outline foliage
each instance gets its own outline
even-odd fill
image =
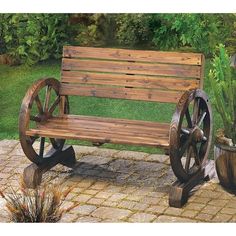
[[[75,14],[77,15],[73,17],[77,19],[78,20],[76,20],[78,24],[78,34],[75,40],[79,45],[90,46],[107,46],[113,43],[114,43],[115,39],[116,21],[115,22],[116,16],[117,15],[113,14],[95,13],[97,14]]]
[[[119,44],[127,46],[135,46],[139,45],[150,44],[150,43],[152,39],[152,33],[150,25],[150,23],[152,20],[152,14],[119,14],[117,18],[117,29],[116,36],[119,43]]]
[[[231,55],[236,53],[236,14],[232,14],[226,19],[225,20],[226,24],[227,22],[228,27],[231,26],[232,28],[231,32],[232,32],[226,40],[225,44],[226,46],[227,51],[231,54]]]
[[[205,55],[210,55],[214,50],[215,46],[221,42],[224,42],[226,38],[230,33],[230,27],[223,27],[224,18],[219,14],[157,14],[152,17],[159,19],[160,23],[160,27],[153,27],[154,33],[153,42],[158,48],[166,50],[175,49],[186,46],[191,47],[195,50],[201,52],[205,53]]]
[[[62,53],[62,46],[67,43],[69,36],[69,31],[70,27],[68,25],[68,14],[0,14],[1,44],[5,51],[12,56],[19,62],[29,64],[33,64],[39,61],[45,60],[49,58],[59,58]]]
[[[0,191],[0,195],[6,200],[6,206],[10,215],[11,221],[16,222],[57,222],[61,219],[62,215],[70,210],[76,206],[74,204],[72,207],[61,209],[65,199],[72,189],[73,188],[67,188],[66,190],[62,191],[58,185],[45,185],[42,187],[31,190],[27,189],[22,182],[21,185],[21,195],[15,189],[11,189],[11,194],[5,194]]]
[[[230,59],[224,47],[221,43],[218,48],[218,55],[215,55],[212,64],[212,68],[209,73],[210,84],[214,94],[214,104],[222,119],[224,127],[224,133],[227,138],[231,138],[234,144],[236,144],[236,79],[231,70],[230,63]]]
[[[134,14],[112,14],[97,13],[93,14],[0,14],[0,53],[8,53],[22,63],[32,64],[50,58],[59,58],[62,54],[62,45],[69,44],[86,46],[121,47],[150,48],[161,50],[189,50],[202,52],[207,56],[211,56],[216,46],[220,43],[225,43],[228,48],[235,49],[235,38],[233,33],[235,30],[236,14]]]
[[[207,56],[212,54],[215,48],[215,46],[226,41],[226,38],[231,36],[233,31],[233,23],[235,18],[235,14],[78,14],[77,18],[80,18],[79,29],[79,33],[77,37],[78,44],[82,45],[97,46],[114,46],[142,48],[151,48],[163,50],[180,50],[184,49],[202,52]]]

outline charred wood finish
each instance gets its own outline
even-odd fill
[[[143,145],[163,148],[166,153],[170,153],[171,163],[174,172],[182,185],[188,186],[184,191],[185,199],[192,186],[197,184],[206,163],[211,139],[211,110],[207,96],[201,89],[203,85],[204,55],[197,53],[186,53],[149,51],[65,46],[63,52],[61,82],[51,78],[39,80],[29,89],[23,101],[20,112],[19,127],[21,145],[26,155],[34,164],[25,171],[25,180],[29,186],[35,186],[40,183],[41,174],[57,163],[67,164],[64,158],[67,152],[63,150],[65,139],[75,139],[91,141],[95,145],[99,146],[105,143],[115,143],[120,144]],[[69,114],[68,95],[86,96],[138,100],[169,103],[177,103],[176,111],[173,117],[171,124],[154,122],[74,115]],[[49,139],[53,148],[45,154],[45,138]],[[52,92],[56,93],[55,101],[50,105],[49,101]],[[46,89],[44,103],[39,94],[42,89]],[[33,146],[36,139],[40,139],[39,151]],[[177,202],[184,201],[177,198],[173,200],[179,194],[172,194],[172,201]],[[34,103],[37,109],[37,115],[33,114],[32,109]],[[59,108],[59,114],[54,114],[55,108]],[[192,115],[190,109],[192,102],[194,107]],[[34,128],[29,124],[35,123]],[[186,160],[184,166],[182,160]]]
[[[234,147],[230,147],[225,145],[217,144],[214,148],[215,161],[216,165],[216,169],[219,180],[222,186],[229,190],[232,190],[235,194],[236,192],[236,148]]]
[[[27,130],[29,130],[30,122],[35,122],[37,128],[39,124],[46,123],[49,118],[53,116],[53,112],[57,106],[63,106],[64,108],[63,113],[69,113],[69,108],[68,103],[66,98],[65,102],[65,106],[61,104],[61,97],[59,93],[60,84],[59,81],[53,78],[44,78],[46,79],[41,79],[34,83],[28,90],[23,100],[22,105],[20,110],[19,123],[19,135],[22,148],[25,154],[33,163],[37,164],[41,164],[46,158],[50,158],[50,156],[44,154],[45,141],[45,137],[40,137],[35,135],[31,136],[26,134]],[[59,152],[62,150],[65,140],[61,139],[57,139],[51,138],[50,140],[52,144],[53,148]],[[56,94],[56,98],[49,108],[49,99],[51,94],[51,90],[54,90]],[[46,89],[45,100],[41,102],[41,98],[39,97],[39,93],[41,89]],[[40,148],[38,153],[33,146],[37,139],[40,139]],[[33,104],[37,104],[36,105],[38,111],[36,115],[32,115],[31,111]]]
[[[60,153],[55,149],[51,149],[48,153],[48,156],[54,157],[52,158],[46,159],[43,163],[39,164],[37,164],[33,163],[24,169],[23,178],[24,182],[28,188],[36,188],[41,183],[43,174],[47,171],[51,169],[53,167],[58,164],[61,164],[70,168],[72,168],[76,165],[76,161],[74,149],[70,146],[64,146]]]
[[[173,171],[180,181],[186,182],[206,165],[211,143],[212,131],[212,114],[211,109],[207,95],[202,91],[203,90],[198,89],[194,90],[186,91],[178,102],[175,113],[174,113],[170,127],[170,159]]]

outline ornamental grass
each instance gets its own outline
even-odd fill
[[[57,222],[61,219],[62,215],[68,212],[79,204],[75,204],[70,207],[63,207],[63,203],[70,192],[72,191],[73,187],[69,187],[63,190],[61,185],[57,184],[43,185],[34,189],[28,189],[25,185],[21,179],[20,186],[20,191],[16,190],[11,187],[9,193],[4,193],[0,190],[0,196],[6,200],[6,207],[8,211],[11,222]]]

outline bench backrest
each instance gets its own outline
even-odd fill
[[[103,48],[64,46],[63,53],[61,79],[61,95],[71,95],[88,96],[113,98],[152,101],[176,103],[185,90],[196,88],[202,88],[203,84],[204,62],[204,55],[199,53],[186,53],[134,50]]]

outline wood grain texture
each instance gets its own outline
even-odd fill
[[[197,184],[200,179],[198,175],[203,169],[209,150],[211,139],[211,113],[207,96],[199,88],[203,88],[204,66],[204,55],[197,53],[187,53],[101,48],[64,46],[61,73],[61,82],[51,78],[39,80],[29,89],[22,103],[19,122],[20,140],[23,150],[27,156],[34,164],[25,169],[24,177],[29,186],[36,186],[41,182],[42,174],[58,163],[71,167],[75,164],[75,157],[72,149],[67,153],[63,148],[65,139],[72,139],[85,140],[97,145],[105,143],[123,144],[159,147],[170,152],[172,169],[179,180],[170,195],[170,205],[181,206],[186,200],[190,189]],[[154,122],[88,116],[68,115],[69,111],[68,95],[138,100],[142,101],[178,103],[171,124]],[[182,165],[181,158],[184,154],[186,146],[201,141],[202,143],[198,152],[194,149],[196,166],[200,168],[200,172],[188,168],[191,156],[187,155],[187,168]],[[187,110],[190,102],[197,98],[201,98],[203,102],[199,106],[202,110],[200,116],[196,117],[200,123],[195,124]],[[51,151],[45,155],[44,149],[45,137],[49,138],[52,145]],[[48,88],[44,104],[39,98],[38,93],[46,87]],[[50,89],[55,90],[57,97],[49,107]],[[189,126],[187,131],[182,129],[182,119],[186,116]],[[33,145],[37,138],[40,138],[40,147],[39,154]],[[32,104],[35,103],[38,111],[36,115],[31,114]],[[60,114],[56,116],[53,112],[58,106]],[[70,159],[65,159],[65,155],[71,155]],[[202,128],[197,127],[202,122],[204,123]],[[34,126],[30,126],[29,122],[34,122]]]
[[[177,177],[181,182],[186,182],[196,174],[205,165],[208,160],[208,156],[210,149],[212,137],[212,113],[210,104],[209,99],[205,92],[199,89],[195,90],[186,91],[180,99],[176,107],[176,111],[173,115],[172,120],[170,126],[170,137],[169,141],[170,145],[170,158],[171,164],[173,171]],[[193,110],[192,115],[189,114],[190,104],[193,105]],[[189,165],[191,157],[195,164],[191,166]],[[196,105],[194,110],[194,105],[198,103],[198,107]],[[187,132],[183,132],[183,130],[187,130]],[[184,163],[184,158],[186,158]]]
[[[180,97],[181,97],[182,93],[181,91],[169,91],[150,89],[127,88],[123,87],[111,87],[87,86],[76,84],[70,84],[62,83],[60,89],[60,94],[63,95],[69,95],[88,96],[106,98],[126,99],[133,100],[148,101],[161,102],[176,103]]]
[[[122,61],[110,61],[83,59],[78,59],[62,58],[62,70],[83,71],[106,72],[114,73],[133,74],[148,75],[171,76],[182,77],[197,78],[201,78],[201,67],[199,66],[184,65],[164,64],[158,64],[138,62]]]
[[[66,83],[78,84],[91,85],[95,85],[118,86],[128,87],[143,88],[149,88],[156,89],[169,90],[186,91],[184,90],[199,88],[199,80],[195,79],[190,79],[182,78],[154,76],[136,75],[117,74],[99,73],[92,72],[70,71],[62,71],[61,76],[61,82]]]
[[[64,46],[61,76],[62,85],[60,91],[61,95],[70,95],[89,96],[137,100],[164,102],[176,103],[180,97],[180,92],[201,87],[203,83],[203,71],[204,55],[197,53],[189,53],[167,52],[135,50],[83,47],[78,47]]]
[[[160,134],[163,134],[163,136],[168,137],[169,133],[169,124],[165,123],[149,122],[142,122],[135,120],[131,122],[123,120],[119,123],[119,119],[112,118],[108,120],[104,118],[100,118],[96,120],[92,119],[94,117],[78,116],[72,118],[62,119],[57,117],[49,119],[47,123],[38,125],[39,128],[46,128],[44,127],[56,129],[77,130],[93,130],[101,132],[107,132],[111,133],[114,132],[119,133],[125,135],[130,135],[132,132],[132,135],[139,135],[140,131],[142,134],[142,136],[150,137],[151,136],[156,137],[160,137]]]
[[[102,48],[88,47],[84,47],[64,46],[63,53],[63,57],[72,58],[97,58],[109,60],[113,60],[136,61],[144,62],[167,63],[177,64],[194,65],[202,65],[201,57],[201,53],[190,53],[168,52],[159,51],[143,50],[136,50],[120,49]]]
[[[132,144],[136,145],[159,146],[168,147],[169,129],[169,124],[163,123],[141,121],[109,118],[103,118],[84,116],[77,116],[65,116],[62,118],[53,118],[49,119],[46,123],[39,124],[37,129],[30,129],[27,131],[27,135],[32,136],[38,136],[58,138],[58,137],[62,138],[79,139],[96,142],[108,143]]]
[[[226,145],[216,144],[214,148],[214,153],[216,168],[217,174],[220,182],[223,187],[230,190],[236,191],[236,148],[227,146]]]
[[[202,63],[201,70],[200,85],[200,87],[198,88],[203,89],[204,78],[205,72],[205,57],[202,53],[201,57],[202,59],[201,58]]]
[[[40,159],[38,155],[35,151],[33,147],[32,148],[31,138],[26,135],[26,130],[29,128],[30,124],[30,119],[32,118],[31,111],[34,102],[35,102],[38,108],[39,113],[35,120],[40,119],[41,121],[45,121],[49,115],[48,112],[44,111],[43,103],[39,98],[39,92],[43,89],[48,87],[49,85],[55,92],[57,96],[59,93],[60,82],[57,80],[53,78],[44,78],[39,80],[32,84],[32,85],[28,90],[24,98],[20,109],[19,122],[19,137],[22,148],[26,156],[33,162],[37,164],[39,164],[41,160]]]

